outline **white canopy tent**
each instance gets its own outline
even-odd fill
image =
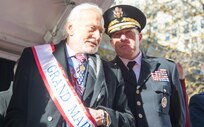
[[[38,44],[48,43],[52,40],[58,40],[60,37],[59,31],[63,28],[65,19],[70,11],[74,6],[79,4],[83,2],[90,2],[98,4],[103,10],[105,10],[110,7],[114,0],[1,0],[0,3],[0,58],[4,58],[15,61],[17,60],[25,47],[32,46]]]

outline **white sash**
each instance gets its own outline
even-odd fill
[[[83,105],[83,104],[78,96],[69,80],[66,76],[65,72],[52,53],[55,51],[54,45],[48,44],[44,44],[46,45],[34,46],[32,49],[40,74],[49,93],[53,101],[63,117],[67,123],[68,124],[72,127],[95,127],[96,123],[92,116],[91,116]]]

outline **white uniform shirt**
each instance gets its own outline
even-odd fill
[[[134,61],[137,63],[133,66],[133,70],[136,76],[137,82],[138,82],[140,74],[141,65],[142,53],[140,52],[138,56],[133,60],[125,59],[120,57],[120,58],[127,68],[128,68],[127,65],[129,61]]]

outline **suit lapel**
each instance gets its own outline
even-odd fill
[[[89,60],[88,69],[86,81],[86,84],[85,82],[86,86],[83,96],[83,100],[86,100],[90,94],[91,95],[93,92],[94,86],[96,79],[96,72],[94,72],[95,70],[91,65],[90,67],[90,62],[92,64],[96,64],[91,62],[93,62],[89,57],[88,62]]]
[[[90,103],[90,107],[92,107],[96,101],[96,100],[100,93],[101,94],[105,94],[105,88],[104,91],[101,91],[103,86],[104,88],[105,86],[105,77],[102,64],[101,60],[98,55],[90,55],[88,60],[89,64],[88,73],[86,84],[86,88],[84,92],[83,99],[86,102],[88,98],[90,100],[89,96],[91,96],[92,95]]]
[[[129,82],[126,84],[130,84],[136,86],[136,82],[130,79],[132,78],[129,78],[130,76],[130,74],[127,68],[119,57],[117,56],[113,61],[114,63],[118,63],[117,64],[120,68],[122,72],[122,75],[125,81],[125,82]]]
[[[147,80],[151,77],[151,73],[158,69],[159,65],[160,67],[160,63],[157,63],[159,62],[153,60],[149,61],[149,60],[143,57],[141,63],[140,75],[138,83],[139,87],[140,86],[144,85]]]
[[[62,40],[60,43],[55,46],[55,52],[53,54],[59,63],[63,68],[66,74],[66,75],[71,82],[71,78],[70,73],[67,72],[71,72],[69,70],[68,64],[68,60],[66,54],[66,40]]]

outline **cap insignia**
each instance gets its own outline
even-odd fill
[[[116,18],[120,18],[124,15],[123,14],[122,8],[116,7],[113,11],[115,19]]]

